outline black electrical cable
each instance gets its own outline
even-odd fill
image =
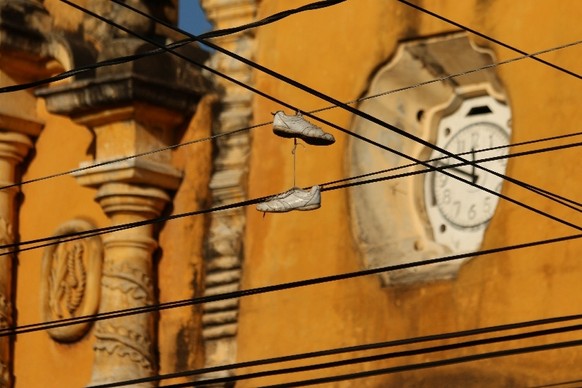
[[[360,175],[356,177],[345,178],[326,183],[320,185],[322,188],[322,192],[330,190],[341,189],[356,186],[363,184],[372,183],[411,176],[431,172],[429,169],[420,170],[416,170],[400,174],[366,180],[360,180],[362,178],[403,169],[417,166],[418,164],[415,163]],[[535,149],[522,152],[479,159],[472,162],[479,164],[499,160],[519,157],[582,146],[582,142],[571,143],[539,149]],[[582,212],[582,203],[572,200],[551,192],[539,188],[535,188],[548,194],[554,196],[559,200],[563,201],[563,205],[578,212]],[[455,168],[467,165],[464,163],[458,163],[447,165],[447,168]],[[479,152],[503,148],[507,147],[505,145],[482,150]],[[443,159],[448,157],[444,157],[429,160],[432,162]],[[341,183],[353,180],[357,180],[354,182],[337,185],[337,183]]]
[[[119,225],[98,229],[59,236],[55,236],[22,242],[2,245],[0,249],[9,249],[26,245],[43,243],[47,241],[55,241],[59,239],[76,239],[77,236],[91,236],[97,234],[101,234],[130,228],[153,223],[160,222],[182,217],[207,213],[211,211],[225,210],[239,206],[244,206],[257,203],[269,197],[248,201],[244,201],[238,204],[227,205],[201,211],[185,213],[166,217],[162,217],[124,225]],[[346,130],[334,124],[324,121],[328,124],[359,138],[363,139],[384,149],[394,151],[376,142],[370,140]],[[80,10],[105,21],[106,19],[66,0],[60,0]],[[423,165],[428,165],[431,170],[443,172],[448,166],[435,167],[426,162],[416,161]],[[266,94],[255,89],[257,93],[279,102],[287,106],[291,106]],[[219,73],[223,76],[242,86],[249,88],[248,86],[223,74]],[[197,63],[188,58],[183,58],[215,73],[216,71],[205,66]],[[20,251],[39,248],[51,244],[45,244],[25,249],[20,249]],[[15,253],[14,251],[4,251],[0,256]],[[473,183],[451,174],[455,178],[471,184]],[[488,190],[495,195],[503,196],[493,191]],[[548,214],[548,218],[559,219]],[[521,205],[527,208],[532,208],[527,205],[523,204]],[[180,56],[181,54],[174,52],[173,53]],[[122,29],[125,27],[117,26]],[[536,209],[536,212],[542,212]],[[155,41],[151,43],[157,44]],[[475,163],[466,161],[468,163]],[[128,32],[132,32],[126,29]]]
[[[4,190],[16,187],[21,187],[25,185],[72,174],[100,167],[162,152],[176,149],[186,146],[202,142],[214,140],[221,137],[232,136],[257,128],[271,124],[271,122],[264,122],[250,126],[193,140],[123,157],[99,162],[65,171],[34,178],[3,186],[0,186],[0,190]],[[347,104],[352,104],[384,96],[417,88],[463,76],[488,69],[522,60],[529,57],[562,49],[576,45],[581,44],[582,40],[554,47],[523,56],[513,58],[503,61],[456,73],[411,85],[404,87],[391,90],[345,102]],[[313,114],[337,108],[334,104],[329,106],[320,108],[307,112]],[[520,145],[520,143],[515,143],[507,146],[507,147]],[[165,51],[161,49],[157,49],[158,54]],[[102,62],[98,62],[99,67],[104,66]],[[465,152],[458,155],[466,155],[470,153]],[[189,38],[188,41],[195,42]],[[171,45],[165,46],[169,48]]]
[[[398,366],[333,376],[305,380],[267,386],[262,388],[281,387],[300,387],[342,381],[350,380],[381,375],[431,368],[489,359],[536,352],[573,347],[582,345],[582,340],[572,340],[547,344],[501,350],[470,355],[413,364],[409,364]],[[184,385],[168,385],[165,387],[178,387]]]
[[[200,380],[188,382],[193,386],[230,383],[257,378],[331,368],[397,358],[414,356],[459,349],[526,339],[582,330],[582,324],[536,330],[527,332],[445,344],[379,354],[344,359],[338,361],[324,362],[293,367],[274,369],[222,377],[210,378],[200,378]],[[189,377],[230,370],[309,359],[326,356],[349,353],[428,342],[437,340],[454,339],[478,334],[493,333],[521,328],[530,327],[532,321],[525,322],[523,326],[519,324],[503,325],[492,328],[480,329],[421,337],[341,348],[289,356],[285,356],[221,366],[198,369],[103,384],[91,386],[87,388],[110,388],[150,382],[159,382],[171,379]],[[164,385],[173,387],[182,385]]]
[[[266,196],[235,203],[223,205],[211,208],[159,217],[141,221],[82,231],[74,232],[56,236],[52,236],[2,245],[0,245],[0,256],[8,255],[53,245],[60,243],[111,233],[118,231],[190,216],[194,216],[256,204],[271,198],[273,196]],[[340,189],[417,175],[433,171],[429,169],[411,171],[400,174],[391,175],[373,179],[364,180],[338,185],[336,184],[349,180],[353,180],[372,175],[409,167],[403,166],[390,169],[320,184],[322,192]],[[576,147],[582,145],[582,143],[568,143],[568,144],[531,150],[518,153],[503,155],[475,160],[470,163],[482,163],[509,158]],[[440,171],[465,165],[461,163],[450,165],[443,165],[434,169]],[[565,205],[577,211],[581,210],[565,202]],[[533,140],[522,144],[531,144],[542,140]],[[570,202],[580,208],[582,204],[574,201]],[[553,196],[562,197],[552,193]],[[29,245],[33,246],[22,248]]]
[[[301,280],[261,287],[193,298],[178,301],[149,305],[127,309],[101,313],[46,322],[15,326],[0,329],[0,337],[16,335],[72,325],[80,323],[86,323],[150,312],[156,312],[173,308],[189,306],[222,300],[239,298],[272,292],[291,289],[337,281],[350,279],[382,273],[395,271],[480,256],[490,255],[498,253],[552,244],[574,240],[581,238],[582,234],[576,234],[561,237],[518,244],[435,258],[398,264],[321,277]]]
[[[118,0],[109,0],[115,3],[175,31],[198,41],[243,63],[334,105],[349,112],[436,151],[465,163],[472,163],[465,159],[412,134],[383,121],[367,113],[363,112],[312,88],[212,43],[205,41],[166,22],[150,15]],[[471,180],[467,180],[447,171],[439,171],[448,176],[534,212],[577,230],[582,230],[582,227],[521,202],[503,194],[477,184]],[[326,120],[305,112],[304,115],[366,142],[393,153],[404,158],[421,164],[437,172],[438,168],[423,162],[405,153],[386,146],[353,132],[340,127]],[[552,201],[562,204],[555,196],[547,195],[536,187],[479,165],[474,166],[479,169],[524,188]],[[60,0],[87,14],[156,46],[161,46],[156,42],[104,17],[86,9],[67,0]],[[255,88],[235,80],[211,68],[210,71],[251,91],[289,108],[299,111],[297,108],[265,93],[259,91]],[[209,68],[173,50],[167,50],[172,54],[209,71]]]
[[[170,43],[162,48],[157,48],[137,54],[119,57],[76,68],[51,77],[40,80],[22,84],[0,87],[0,93],[9,93],[33,88],[69,78],[101,67],[117,65],[137,60],[154,55],[160,54],[165,52],[169,49],[176,49],[195,42],[195,39],[190,38]],[[211,31],[199,35],[198,38],[209,39],[216,38],[241,32],[250,29],[270,24],[295,14],[307,11],[324,8],[347,0],[325,0],[312,3],[293,9],[283,11],[266,17],[258,21],[235,27]]]
[[[582,387],[582,379],[575,379],[577,380],[573,380],[558,382],[541,385],[531,386],[527,387],[529,388],[548,388],[552,387],[569,386],[566,388],[577,388]],[[572,384],[577,384],[576,386],[572,386]]]
[[[482,38],[513,51],[523,55],[527,55],[526,52],[508,44],[500,41],[496,39],[469,27],[461,24],[436,13],[428,10],[407,0],[396,0],[408,6],[438,19],[459,28],[469,32]],[[531,58],[541,63],[554,69],[574,77],[578,79],[582,79],[582,76],[569,70],[537,57],[533,56]]]
[[[128,156],[101,162],[67,171],[31,179],[0,187],[0,190],[11,188],[59,177],[127,160],[177,148],[204,141],[212,140],[220,137],[233,135],[269,124],[267,122],[228,132],[214,135],[203,139],[199,139]],[[8,86],[0,89],[0,93],[7,93],[26,89],[47,84],[56,81],[65,79],[84,72],[102,67],[120,64],[165,52],[165,49],[158,48],[146,52],[130,56],[120,57],[73,69],[52,77],[26,84]],[[510,59],[442,77],[374,95],[361,98],[346,102],[346,104],[353,104],[370,99],[427,85],[470,74],[525,59],[531,57],[551,52],[580,44],[582,41],[576,41],[570,43],[539,51]],[[262,26],[268,20],[276,19],[277,15],[284,14],[286,11],[265,18],[259,21],[232,28],[217,30],[198,35],[199,39],[213,38],[243,31],[247,29]],[[164,46],[169,49],[175,49],[196,41],[189,38]],[[338,106],[333,105],[309,111],[313,114],[336,108]]]
[[[118,226],[115,226],[117,227],[113,227],[112,229],[116,229],[117,230],[125,226],[120,226],[122,227]],[[255,199],[255,204],[257,202]],[[215,210],[217,209],[212,209]]]

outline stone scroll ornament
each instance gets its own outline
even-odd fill
[[[47,247],[43,255],[41,281],[41,312],[43,320],[47,322],[95,314],[98,310],[100,291],[100,282],[102,270],[103,250],[101,239],[97,236],[71,240],[64,236],[95,229],[93,225],[85,220],[75,219],[62,224],[55,232],[53,236],[63,236],[56,244]],[[61,342],[72,342],[81,339],[89,329],[91,323],[81,323],[79,324],[49,329],[48,334],[55,340]]]

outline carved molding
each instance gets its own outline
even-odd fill
[[[205,295],[209,295],[239,290],[243,257],[243,238],[246,221],[245,211],[241,208],[211,214],[207,242]],[[247,188],[248,158],[250,151],[250,134],[244,133],[233,137],[224,138],[217,142],[217,153],[213,162],[214,171],[210,184],[213,206],[247,199]],[[238,299],[205,303],[203,315],[203,335],[205,342],[205,362],[206,366],[230,364],[236,361],[236,338],[238,323]],[[237,87],[222,79],[214,79],[215,82],[223,92],[221,96],[221,108],[213,133],[218,134],[249,126],[252,119],[252,93]],[[201,3],[216,29],[226,28],[245,24],[254,20],[257,6],[257,0],[232,0],[226,1],[202,0]],[[221,54],[216,53],[211,59],[213,67],[247,83],[252,83],[252,69],[245,65]],[[230,36],[221,41],[223,47],[251,59],[254,55],[254,36],[250,31]]]
[[[56,244],[45,248],[42,261],[41,278],[41,309],[42,319],[46,322],[95,314],[98,310],[103,253],[103,248],[101,240],[97,235],[87,238],[71,241],[60,241]],[[70,342],[78,340],[84,336],[89,329],[91,323],[82,323],[77,325],[49,329],[48,334],[57,341]],[[54,236],[87,231],[95,229],[94,225],[84,220],[77,219],[66,222],[55,231]]]

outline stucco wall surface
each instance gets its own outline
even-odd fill
[[[243,298],[241,304],[238,359],[242,361],[482,327],[580,313],[579,289],[582,267],[579,259],[582,242],[574,241],[472,258],[453,280],[383,288],[378,277],[371,276]],[[358,0],[295,16],[256,31],[256,62],[341,101],[350,101],[364,95],[376,70],[390,60],[399,41],[458,31],[456,27],[423,14],[397,1]],[[243,289],[361,270],[364,266],[351,230],[347,189],[323,192],[321,210],[264,215],[249,207]],[[574,41],[582,34],[579,20],[582,8],[576,0],[551,3],[542,1],[516,2],[500,0],[452,2],[429,1],[417,2],[421,6],[529,53]],[[582,87],[577,78],[528,59],[497,67],[513,113],[512,143],[577,132],[582,113],[580,107]],[[412,372],[407,372],[336,384],[339,386],[521,386],[577,379],[576,367],[582,359],[580,348],[570,348]],[[293,185],[293,141],[275,137],[268,126],[254,129],[249,184],[250,198],[284,192]],[[579,150],[575,148],[509,160],[507,175],[575,200],[579,189]],[[577,233],[574,229],[502,200],[485,234],[482,250]],[[305,187],[347,177],[347,135],[324,126],[338,141],[330,147],[298,146],[297,151],[296,186]],[[499,345],[364,364],[330,370],[256,380],[248,386],[352,372],[490,351],[514,344]],[[256,87],[307,112],[329,104],[258,71],[254,72]],[[506,182],[502,188],[505,195],[574,224],[581,222],[578,213]],[[546,54],[542,58],[578,74],[582,73],[581,48],[576,46]],[[281,107],[261,97],[255,97],[254,121],[264,123]],[[259,18],[308,2],[264,0],[259,4]],[[320,113],[321,117],[349,130],[353,116],[338,108]],[[470,34],[476,44],[493,50],[499,62],[521,55]],[[576,334],[519,342],[523,346],[576,338]],[[577,141],[572,137],[551,144],[564,144]]]

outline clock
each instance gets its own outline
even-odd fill
[[[506,158],[484,162],[480,160],[507,155],[510,135],[510,108],[505,102],[508,95],[491,64],[496,62],[492,52],[474,44],[464,31],[400,42],[389,62],[375,70],[365,95],[357,108],[426,141],[424,145],[355,116],[350,127],[353,132],[382,144],[387,148],[375,147],[356,138],[348,140],[346,165],[350,176],[359,177],[390,170],[365,184],[366,179],[349,189],[350,222],[355,243],[367,268],[407,264],[480,249],[488,226],[495,215],[499,197],[467,183],[472,183],[498,193],[503,189],[503,181],[495,175],[482,170],[477,164],[497,173],[506,173]],[[468,258],[409,267],[379,274],[383,284],[391,286],[454,278]],[[444,167],[450,176],[438,171],[426,171],[426,166],[410,164],[416,160],[429,160],[435,168]],[[459,155],[469,163],[465,164],[447,154]],[[442,152],[434,151],[427,143],[437,146]],[[465,74],[461,77],[446,78],[454,74]],[[468,69],[483,70],[466,74]],[[390,152],[386,148],[399,151]]]
[[[466,164],[435,150],[429,156],[433,166],[445,169],[451,176],[435,171],[425,174],[424,181],[424,204],[435,241],[447,247],[454,252],[464,252],[476,250],[480,247],[485,229],[493,216],[498,203],[498,196],[469,184],[472,183],[497,193],[501,192],[503,179],[478,167],[478,165],[500,174],[505,174],[507,159],[503,158],[483,162],[479,160],[507,156],[510,132],[510,112],[507,106],[489,96],[464,99],[453,113],[440,119],[437,128],[435,145],[470,162]]]

